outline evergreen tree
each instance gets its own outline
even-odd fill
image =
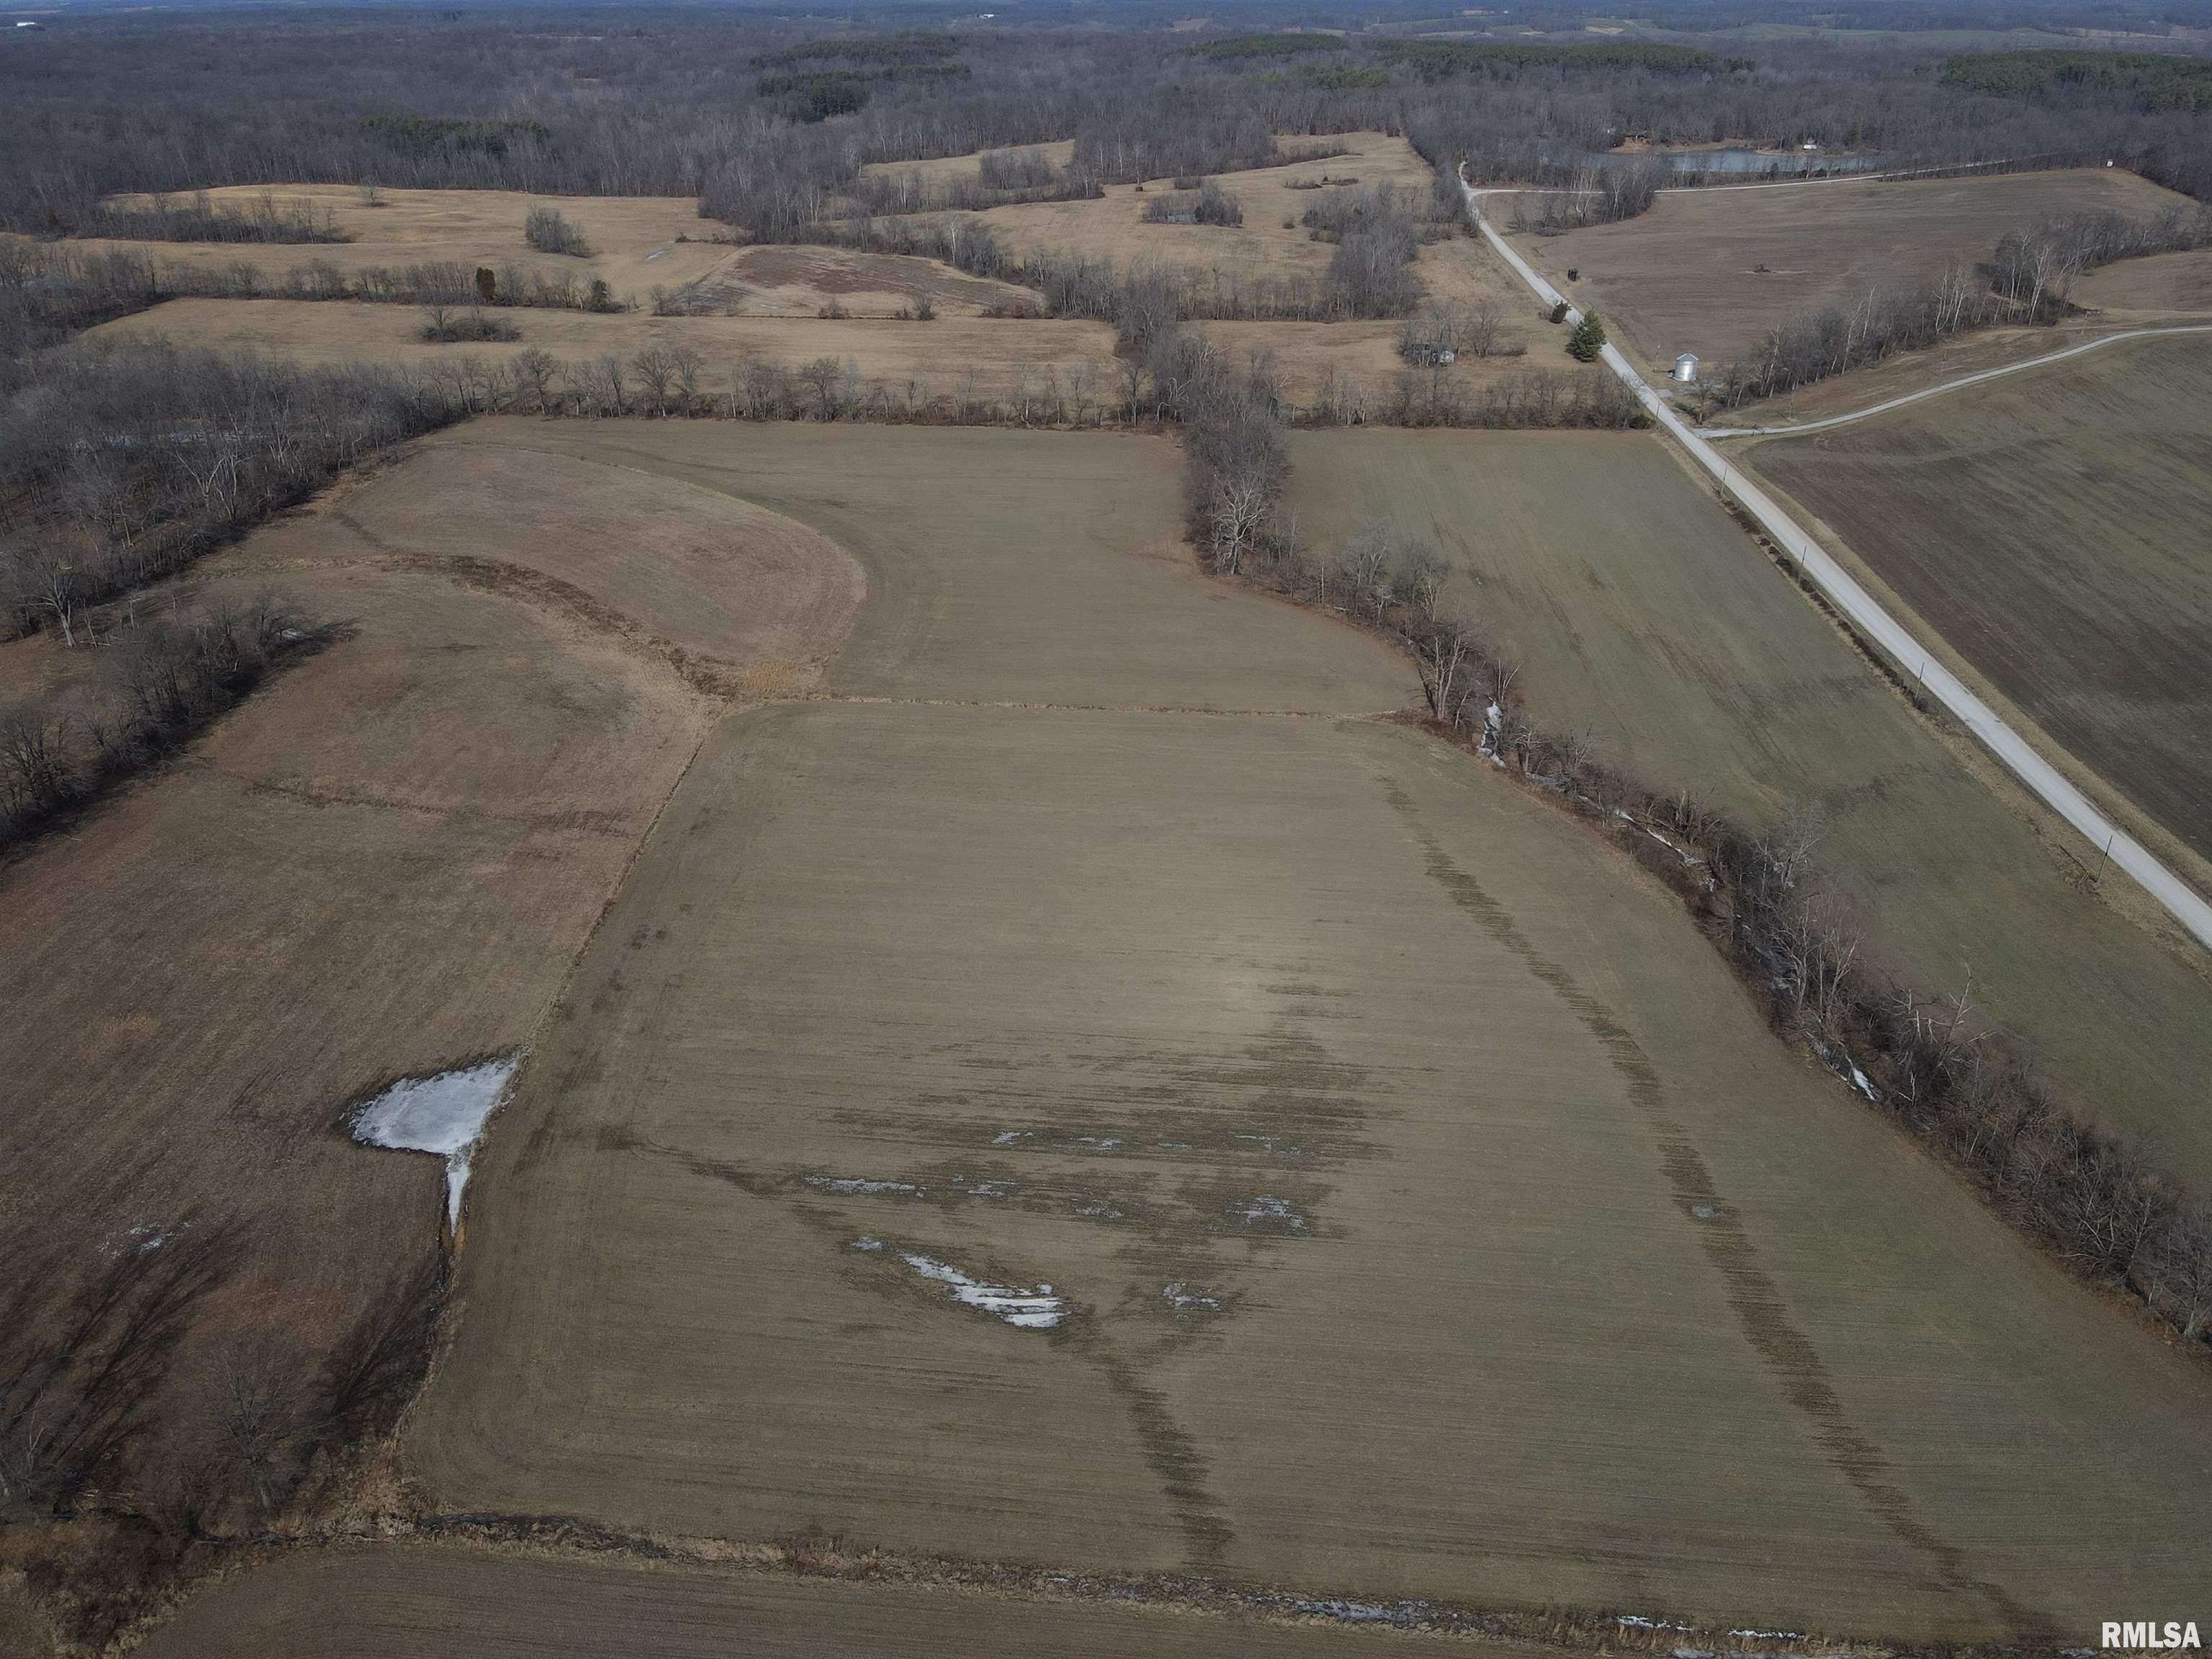
[[[1570,336],[1567,345],[1569,354],[1581,362],[1591,362],[1597,360],[1607,339],[1603,325],[1595,312],[1586,313]]]

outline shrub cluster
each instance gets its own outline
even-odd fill
[[[524,232],[526,243],[538,252],[577,257],[589,257],[592,251],[580,228],[568,220],[557,210],[544,207],[533,209],[526,216]]]
[[[1188,223],[1223,227],[1240,227],[1244,220],[1242,207],[1235,198],[1225,193],[1216,180],[1206,179],[1190,188],[1149,197],[1143,215],[1144,222],[1157,223]]]

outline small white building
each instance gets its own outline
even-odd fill
[[[1679,356],[1675,361],[1671,378],[1679,382],[1693,383],[1698,379],[1699,360],[1694,354],[1685,353]]]

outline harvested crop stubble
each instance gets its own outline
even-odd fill
[[[1414,694],[1406,667],[1321,618],[1209,586],[1151,539],[1172,454],[1128,437],[655,424],[622,434],[627,463],[738,491],[836,533],[880,577],[825,699],[736,716],[708,743],[580,973],[572,1007],[488,1156],[456,1348],[419,1416],[412,1465],[443,1502],[470,1510],[586,1512],[641,1529],[774,1537],[808,1521],[890,1548],[1212,1571],[1480,1601],[1658,1607],[1925,1638],[2083,1619],[2121,1567],[2183,1595],[2205,1588],[2183,1520],[2197,1502],[2185,1465],[2209,1385],[2120,1313],[2054,1273],[1893,1127],[1779,1048],[1669,895],[1458,753],[1361,713]],[[907,1255],[1066,1300],[1062,1327],[1021,1330],[908,1267]],[[609,429],[493,423],[471,434],[591,451]],[[2124,1407],[2071,1412],[2085,1363]],[[2049,1549],[2051,1504],[2082,1541]]]
[[[1678,352],[1692,351],[1711,365],[1735,360],[1789,314],[1859,301],[1870,286],[1895,290],[1934,279],[1954,264],[1969,270],[1990,256],[2001,236],[2057,216],[2110,209],[2142,218],[2188,204],[2187,199],[2118,169],[2078,169],[1935,180],[1825,182],[1773,188],[1688,190],[1662,193],[1650,211],[1633,219],[1552,237],[1517,238],[1521,249],[1557,283],[1571,266],[1582,273],[1571,288],[1577,305],[1602,310],[1628,350],[1648,364],[1671,363]]]
[[[1522,664],[1534,712],[1547,730],[1584,733],[1601,756],[1656,787],[1680,788],[1750,824],[1770,824],[1792,805],[1815,810],[1824,826],[1817,856],[1857,909],[1870,957],[1925,991],[1970,994],[1989,1017],[2032,1042],[2042,1073],[2063,1099],[2201,1191],[2212,1187],[2212,1146],[2195,1080],[2212,1070],[2212,1002],[2202,977],[2081,886],[2029,827],[1908,710],[1783,575],[1755,563],[1756,549],[1655,445],[1638,438],[1566,434],[1294,434],[1290,506],[1312,545],[1337,545],[1363,516],[1381,516],[1472,573],[1455,592],[1489,638]]]
[[[2146,337],[1807,438],[1761,441],[1747,459],[1820,516],[1919,617],[2081,764],[2103,778],[2202,859],[2212,852],[2212,579],[2197,537],[2212,517],[2212,337]]]
[[[355,1146],[343,1112],[387,1080],[525,1048],[641,836],[699,742],[709,707],[676,672],[742,690],[761,678],[794,690],[849,623],[859,573],[818,536],[727,499],[515,452],[465,477],[441,473],[434,446],[422,482],[404,465],[202,561],[193,577],[204,605],[252,594],[277,574],[301,608],[346,623],[346,635],[237,708],[192,746],[190,763],[126,793],[0,872],[0,990],[12,1012],[0,1048],[19,1108],[0,1122],[0,1215],[49,1217],[49,1243],[79,1260],[159,1237],[185,1217],[253,1216],[239,1270],[195,1316],[149,1438],[117,1475],[127,1490],[167,1490],[173,1470],[204,1455],[198,1390],[234,1336],[276,1330],[314,1367],[368,1306],[438,1247],[440,1160]],[[562,574],[592,549],[543,532],[589,499],[653,535],[656,571],[616,544],[573,584]],[[466,500],[478,514],[460,528],[416,512],[425,483]],[[75,656],[43,635],[0,647],[10,681],[23,653]],[[678,577],[692,592],[680,615],[664,586]],[[641,624],[619,610],[644,589]]]

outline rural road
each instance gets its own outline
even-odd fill
[[[1832,604],[1903,667],[1919,663],[1919,684],[2047,805],[2107,854],[2110,861],[2130,875],[2203,945],[2212,950],[2212,905],[2137,842],[2112,823],[2065,777],[1895,620],[1770,497],[1687,424],[1610,342],[1601,358],[1664,429],[1748,512]],[[1480,197],[1495,192],[1474,188],[1462,177],[1462,187],[1471,219],[1495,251],[1546,305],[1567,305],[1569,320],[1579,321],[1580,313],[1497,232],[1480,210]]]
[[[1849,413],[1801,423],[1752,427],[1699,427],[1692,429],[1698,437],[1709,439],[1808,434],[1856,422],[1935,396],[2075,357],[2112,343],[2156,334],[2212,332],[2212,324],[2127,330],[2021,362],[1960,377]]]

